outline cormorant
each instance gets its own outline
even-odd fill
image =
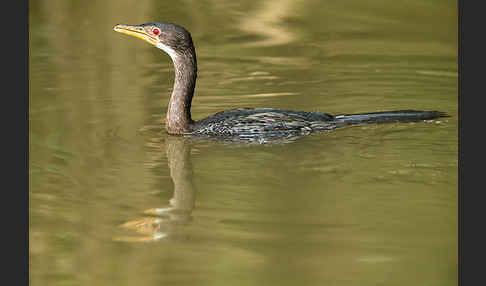
[[[190,33],[184,28],[176,24],[165,22],[154,22],[140,25],[129,25],[119,24],[114,27],[115,31],[139,38],[153,45],[167,53],[173,61],[175,72],[175,79],[172,94],[169,101],[166,122],[166,129],[169,134],[216,138],[227,140],[263,142],[300,136],[322,131],[328,131],[338,127],[371,123],[394,122],[410,122],[434,119],[440,117],[447,117],[445,113],[437,111],[425,111],[405,110],[343,115],[333,115],[321,112],[312,112],[285,110],[269,108],[240,108],[220,112],[200,120],[193,120],[191,116],[191,104],[194,93],[197,74],[197,65],[195,48]]]

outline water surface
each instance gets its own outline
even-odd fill
[[[222,1],[93,1],[30,1],[30,151],[30,209],[30,283],[36,285],[269,285],[457,285],[457,15],[455,1],[408,1],[402,4],[383,1]],[[238,145],[168,136],[163,132],[165,113],[174,75],[169,56],[143,42],[112,31],[117,23],[138,24],[157,20],[173,21],[191,30],[198,57],[198,80],[191,114],[196,120],[222,110],[241,107],[264,107],[327,112],[333,114],[405,109],[442,110],[452,117],[424,123],[388,124],[340,128],[330,133],[314,134],[288,144]]]

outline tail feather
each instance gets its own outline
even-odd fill
[[[335,116],[335,120],[347,124],[381,123],[390,122],[415,122],[434,119],[442,117],[450,117],[445,112],[435,111],[426,111],[404,110],[400,110],[398,111],[391,111],[368,113],[357,114],[339,115]]]

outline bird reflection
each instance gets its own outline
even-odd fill
[[[190,158],[191,146],[187,138],[175,136],[167,136],[165,143],[168,164],[170,171],[170,175],[174,185],[174,192],[173,196],[169,201],[169,206],[164,208],[156,208],[148,209],[143,212],[146,216],[129,221],[121,225],[123,228],[135,231],[144,236],[130,237],[119,237],[114,240],[141,242],[146,241],[153,241],[177,234],[180,226],[186,225],[192,221],[192,212],[195,206],[195,189],[192,178],[193,172]]]

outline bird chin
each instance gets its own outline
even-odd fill
[[[157,43],[153,45],[157,46],[156,47],[162,50],[168,54],[174,62],[177,57],[177,54],[173,49],[166,45],[160,42]]]

